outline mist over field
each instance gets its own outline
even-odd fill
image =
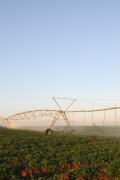
[[[82,135],[90,135],[105,136],[113,136],[120,137],[120,126],[71,126],[72,131],[73,129],[77,131],[77,134]],[[33,130],[43,132],[48,128],[50,127],[46,126],[17,126],[14,128],[18,129]],[[70,132],[70,128],[66,126],[56,126],[52,128],[53,131],[60,133],[68,133]]]

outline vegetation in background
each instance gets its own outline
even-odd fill
[[[94,136],[85,136],[65,134],[55,134],[48,136],[44,134],[37,132],[26,131],[20,130],[15,130],[0,128],[0,180],[29,180],[33,179],[45,180],[43,179],[52,180],[113,180],[120,180],[120,138],[109,138]]]

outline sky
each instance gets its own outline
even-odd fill
[[[22,0],[18,1],[14,0],[0,0],[0,85],[0,116],[6,117],[15,113],[33,109],[40,109],[46,107],[52,108],[52,103],[54,104],[52,97],[87,98],[120,98],[120,34],[120,0],[113,0],[55,0]]]

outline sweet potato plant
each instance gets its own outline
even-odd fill
[[[92,136],[85,136],[65,134],[55,134],[48,136],[43,133],[21,130],[14,130],[10,129],[0,128],[0,180],[45,180],[43,179],[50,180],[120,180],[120,138],[112,138]]]

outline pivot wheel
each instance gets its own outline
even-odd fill
[[[45,134],[48,135],[52,135],[53,133],[52,129],[46,129]]]

